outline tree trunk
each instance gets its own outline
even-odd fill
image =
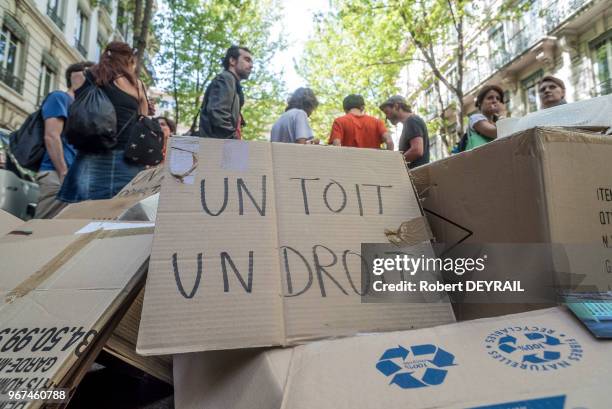
[[[463,83],[465,67],[465,61],[464,28],[464,19],[463,14],[460,14],[456,25],[458,46],[457,51],[457,95],[458,105],[457,109],[458,117],[458,134],[462,136],[464,132],[464,125],[463,121],[465,113],[463,99],[464,95],[463,90]]]
[[[133,28],[132,47],[136,47],[140,35],[141,23],[142,10],[143,2],[142,0],[134,0]],[[126,41],[127,43],[127,38]]]
[[[177,29],[176,28],[176,0],[171,0],[169,1],[171,13],[172,41],[172,87],[174,103],[174,119],[177,126],[180,122],[180,113],[178,93],[177,77],[178,65]]]
[[[138,39],[136,44],[137,52],[137,76],[139,76],[143,66],[144,62],[144,55],[146,47],[147,47],[148,33],[152,15],[153,0],[145,0],[144,11],[142,18],[141,27],[139,33]]]

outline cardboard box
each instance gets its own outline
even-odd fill
[[[250,349],[224,351],[216,351],[175,355],[173,359],[174,363],[174,386],[175,408],[180,409],[227,409],[280,408],[293,352],[293,348],[277,348],[268,350]]]
[[[16,228],[0,239],[0,258],[2,262],[0,273],[0,396],[10,390],[41,389],[52,387],[75,387],[143,285],[152,238],[152,227],[141,227],[142,223],[124,224],[118,230],[114,223],[107,223],[104,230],[90,231],[91,222],[84,220],[33,220]],[[40,407],[43,401],[30,401],[19,407]]]
[[[211,352],[175,356],[175,408],[180,409],[210,408],[219,409],[250,407],[281,408],[277,397],[282,396],[282,408],[290,409],[313,408],[406,408],[451,409],[578,408],[605,409],[609,407],[609,380],[612,373],[612,341],[596,341],[571,314],[561,307],[489,319],[484,319],[417,330],[358,336],[330,341],[322,341],[287,349]],[[265,404],[247,406],[248,400]],[[252,355],[240,357],[238,353]]]
[[[506,262],[487,269],[486,276],[476,274],[471,278],[493,280],[511,277],[515,280],[535,281],[542,280],[542,291],[549,291],[551,269],[560,283],[565,280],[606,291],[610,287],[612,276],[612,168],[612,138],[591,133],[553,128],[536,128],[510,137],[497,140],[476,149],[414,169],[411,173],[436,241],[451,247],[459,243],[481,243],[485,254],[487,247],[499,243],[522,245],[531,259],[509,252]],[[475,294],[466,296],[463,304],[456,306],[457,317],[462,320],[528,310],[541,305],[511,304],[487,305],[476,303]],[[563,250],[538,257],[529,247],[534,243],[547,243]],[[518,267],[519,263],[531,268],[526,270]]]
[[[295,344],[316,339],[353,335],[360,332],[385,331],[430,326],[455,320],[449,304],[362,304],[360,295],[361,243],[387,243],[386,229],[397,230],[402,223],[411,220],[425,222],[400,153],[387,151],[213,139],[174,137],[166,170],[171,173],[162,182],[153,248],[136,351],[145,355]],[[423,234],[419,241],[430,250],[429,237]]]

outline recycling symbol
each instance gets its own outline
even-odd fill
[[[385,351],[376,365],[376,368],[387,377],[392,376],[391,384],[395,384],[401,388],[405,389],[425,387],[443,384],[447,374],[447,367],[454,366],[454,355],[446,351],[431,344],[420,345],[412,346],[407,349],[400,345],[396,348],[391,348]]]
[[[537,332],[532,332],[522,334],[532,343],[523,345],[519,344],[514,336],[509,336],[501,337],[498,341],[498,348],[505,353],[511,354],[518,350],[525,353],[522,358],[522,362],[535,363],[533,364],[545,363],[557,360],[561,357],[561,352],[545,350],[545,346],[555,346],[563,344],[558,338]]]

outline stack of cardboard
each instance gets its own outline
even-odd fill
[[[6,396],[9,391],[61,388],[74,389],[95,358],[137,294],[145,278],[153,231],[151,227],[140,223],[122,224],[107,223],[101,230],[99,224],[84,220],[35,220],[11,228],[0,240],[0,298],[0,395]],[[40,407],[44,402],[40,400],[29,400],[13,407]]]
[[[208,167],[188,184],[176,182],[163,187],[139,341],[140,353],[175,353],[259,346],[305,344],[298,347],[176,354],[174,358],[175,402],[176,408],[344,408],[407,407],[422,408],[607,407],[607,384],[612,368],[601,360],[609,360],[610,343],[598,342],[564,309],[557,308],[500,316],[547,306],[521,303],[496,305],[469,298],[455,306],[462,320],[491,316],[495,318],[411,331],[383,333],[390,329],[403,329],[393,318],[393,307],[381,314],[364,312],[370,305],[346,305],[336,315],[325,307],[338,311],[344,298],[329,302],[340,294],[316,292],[303,306],[296,303],[291,290],[298,293],[308,281],[308,267],[296,275],[290,258],[262,265],[247,255],[266,251],[262,244],[277,241],[276,248],[294,248],[307,266],[315,237],[331,249],[335,240],[350,250],[355,242],[385,242],[383,237],[360,232],[359,204],[354,207],[350,226],[337,224],[342,215],[330,213],[345,201],[316,203],[332,187],[329,177],[345,188],[349,209],[351,189],[362,176],[350,163],[365,163],[377,173],[364,183],[399,186],[400,165],[395,172],[384,170],[392,156],[376,161],[378,152],[300,149],[273,145],[270,152],[234,152],[237,148],[225,148],[224,156],[198,156]],[[412,171],[435,240],[451,247],[458,242],[489,243],[531,244],[556,243],[564,248],[564,260],[520,260],[531,265],[529,278],[516,269],[516,258],[486,271],[500,276],[471,277],[490,280],[511,275],[537,284],[548,268],[580,279],[585,285],[610,285],[610,277],[605,268],[612,245],[612,225],[599,219],[609,208],[606,192],[610,191],[612,140],[597,134],[559,129],[534,129]],[[273,294],[251,303],[248,281],[255,287],[265,272],[278,271],[273,264],[279,262],[282,279],[278,293],[286,295],[276,307]],[[273,173],[275,200],[265,216],[261,213],[263,179],[256,176]],[[250,176],[230,165],[260,156],[273,170],[250,167]],[[317,152],[316,164],[338,164],[332,169],[311,170],[309,152]],[[372,221],[379,229],[395,225],[401,219]],[[353,312],[362,317],[359,328],[346,325]],[[183,175],[189,167],[187,156],[174,173]],[[415,316],[411,305],[404,305],[405,320]],[[220,195],[213,195],[220,179],[226,184]],[[250,189],[240,202],[240,183]],[[283,168],[283,157],[292,158],[291,167]],[[319,282],[328,285],[330,275],[323,273]],[[272,280],[264,283],[264,290],[279,285]],[[318,342],[314,340],[349,335],[342,339]],[[365,332],[384,332],[365,336],[350,336]],[[277,316],[280,326],[265,318]],[[370,327],[370,316],[380,324]],[[298,190],[284,179],[296,181]],[[245,240],[233,240],[237,232]],[[261,220],[271,215],[271,223]],[[184,240],[176,240],[184,232]]]
[[[141,172],[112,199],[86,201],[68,205],[55,219],[82,219],[134,221],[155,221],[160,188],[164,175],[164,170],[161,165]],[[172,360],[170,356],[155,356],[145,357],[137,354],[135,350],[144,294],[144,281],[137,290],[138,294],[108,340],[104,347],[105,351],[163,381],[172,384]]]
[[[75,387],[101,348],[159,378],[174,383],[176,408],[346,408],[407,407],[422,408],[607,407],[606,384],[612,372],[610,343],[597,342],[563,309],[522,303],[493,305],[477,294],[454,306],[462,323],[456,323],[451,303],[363,303],[361,243],[388,243],[388,232],[408,228],[409,242],[425,254],[433,254],[431,239],[451,247],[458,243],[481,243],[485,252],[490,244],[560,244],[565,251],[526,261],[533,269],[516,271],[516,257],[487,269],[487,280],[513,275],[537,285],[549,267],[588,286],[609,288],[612,240],[612,139],[593,134],[559,129],[534,129],[414,170],[409,178],[400,154],[393,152],[180,137],[173,138],[166,166],[143,172],[114,199],[70,205],[54,220],[25,223],[0,213],[0,256],[4,265],[0,274],[0,394],[16,387]]]

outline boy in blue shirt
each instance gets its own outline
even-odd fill
[[[40,191],[39,201],[36,210],[35,218],[53,218],[66,204],[55,199],[65,176],[76,155],[75,149],[64,140],[63,131],[69,108],[74,99],[74,91],[85,83],[84,70],[94,64],[90,62],[83,62],[70,65],[66,70],[65,75],[68,91],[53,91],[45,99],[41,108],[42,116],[45,124],[44,131],[45,153],[36,178]]]

